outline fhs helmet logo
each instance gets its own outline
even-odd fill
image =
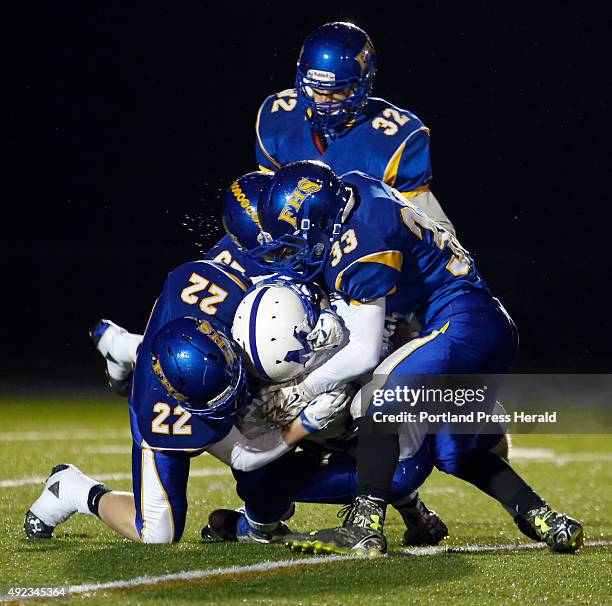
[[[178,401],[183,403],[188,401],[186,396],[176,390],[170,383],[166,377],[161,365],[157,356],[153,356],[153,363],[152,368],[154,373],[160,381],[168,393]]]
[[[233,353],[224,338],[212,327],[208,321],[202,320],[198,326],[197,330],[201,333],[207,336],[218,346],[225,358],[228,364],[232,364],[235,359]]]
[[[310,195],[321,190],[322,186],[318,183],[312,181],[307,178],[301,178],[296,187],[289,197],[287,203],[280,212],[278,219],[289,223],[296,231],[297,225],[296,215],[305,199]]]
[[[230,186],[230,190],[240,205],[244,210],[247,215],[259,226],[259,220],[258,215],[255,209],[251,204],[250,201],[239,185],[238,181],[234,181]]]
[[[355,58],[355,59],[359,64],[361,68],[361,73],[363,74],[366,68],[366,62],[374,50],[372,44],[368,41],[361,50]]]

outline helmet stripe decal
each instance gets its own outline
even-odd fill
[[[269,377],[265,371],[260,359],[257,349],[256,328],[257,312],[263,296],[271,289],[268,287],[263,287],[256,296],[253,303],[249,320],[249,347],[253,363],[258,373],[263,377],[269,380]]]

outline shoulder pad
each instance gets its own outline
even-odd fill
[[[370,122],[373,129],[379,131],[385,136],[396,139],[395,135],[399,135],[405,137],[415,131],[424,127],[423,122],[413,113],[408,110],[398,107],[382,99],[376,98],[372,98],[368,107],[368,114],[370,118]]]
[[[337,274],[334,286],[336,290],[345,295],[347,299],[359,302],[366,302],[375,300],[393,293],[400,277],[403,260],[402,252],[395,250],[389,250],[364,256],[353,262]]]
[[[179,266],[169,274],[169,278],[175,275],[180,276],[186,273],[193,272],[203,276],[211,281],[221,281],[226,284],[236,286],[245,293],[251,285],[250,280],[238,270],[222,262],[213,260],[198,260],[185,263]]]
[[[277,142],[279,133],[283,132],[299,113],[296,89],[287,89],[266,98],[258,110],[255,129],[258,149],[269,166],[264,166],[260,160],[259,164],[263,169],[270,170],[280,168],[281,164],[277,158]]]
[[[268,134],[270,129],[277,127],[276,125],[281,124],[292,119],[298,110],[298,101],[296,89],[286,89],[275,94],[268,96],[261,105],[258,111],[256,128],[259,135],[264,136]]]

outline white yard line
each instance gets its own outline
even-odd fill
[[[512,544],[488,545],[450,546],[419,547],[400,550],[398,553],[414,556],[425,556],[434,555],[470,553],[485,553],[501,551],[511,552],[516,551],[539,549],[543,549],[548,546],[543,543],[517,543]],[[612,540],[595,540],[585,542],[586,547],[608,546],[612,545]]]
[[[121,455],[127,455],[131,454],[132,450],[131,444],[106,445],[84,447],[83,452],[90,454]]]
[[[512,447],[510,451],[510,460],[523,461],[528,461],[542,463],[550,463],[556,465],[564,465],[572,463],[591,462],[605,462],[612,461],[612,452],[589,452],[567,453],[557,452],[551,449],[541,448]]]
[[[208,578],[247,575],[258,572],[267,572],[279,569],[309,566],[314,566],[351,559],[356,559],[354,555],[350,557],[337,555],[305,558],[275,561],[266,561],[251,565],[235,566],[202,570],[194,570],[155,576],[146,576],[125,580],[77,585],[68,587],[70,592],[80,594],[109,589],[118,589],[161,584],[174,581],[193,581]]]
[[[459,492],[463,492],[464,488],[461,486],[456,487],[452,486],[431,486],[426,485],[422,486],[423,492],[429,495],[434,494],[455,494]],[[421,488],[418,489],[421,491]]]
[[[45,482],[47,476],[35,476],[16,479],[0,480],[0,488],[10,488],[38,484]],[[215,476],[230,475],[230,468],[214,468],[212,469],[195,469],[190,471],[190,477],[208,477]],[[91,474],[96,480],[105,481],[131,480],[132,476],[130,472],[125,473],[99,474]]]
[[[251,565],[235,566],[201,570],[192,570],[155,576],[143,576],[127,579],[98,583],[89,583],[69,586],[69,594],[80,594],[89,597],[98,591],[142,588],[161,585],[174,582],[186,582],[227,577],[247,576],[259,572],[263,573],[278,570],[308,567],[357,559],[355,556],[347,556],[333,555],[329,556],[294,559],[275,561],[266,561]],[[507,544],[483,546],[474,545],[463,547],[433,547],[406,549],[395,553],[413,556],[425,556],[442,555],[452,553],[481,553],[503,551],[510,552],[543,548],[547,546],[537,543],[528,544]],[[598,540],[600,541],[587,541],[586,546],[591,547],[612,545],[612,541]],[[17,601],[9,595],[0,595],[0,601]]]
[[[126,444],[118,444],[114,445],[110,444],[106,445],[95,445],[86,447],[81,451],[89,454],[122,455],[131,454],[132,452],[131,442]],[[210,456],[208,452],[203,452],[197,456],[199,457],[206,456]]]
[[[99,439],[130,439],[129,431],[96,430],[76,428],[68,431],[40,431],[10,432],[0,433],[0,442],[44,441],[88,440]]]
[[[564,465],[574,463],[608,462],[612,461],[612,453],[606,452],[557,453],[553,450],[542,448],[527,448],[513,447],[510,453],[511,461],[523,462],[546,463],[557,465]],[[33,476],[24,478],[0,480],[0,489],[38,484],[45,481],[46,476]],[[103,445],[98,447],[92,446],[85,449],[86,453],[109,454],[127,454],[131,453],[131,447],[122,445]],[[203,470],[194,470],[190,472],[190,477],[204,477],[222,475],[230,471],[223,469]],[[131,473],[118,473],[114,474],[92,475],[102,481],[122,480],[131,479]],[[424,493],[452,493],[461,490],[455,487],[424,487]],[[91,439],[91,437],[104,438],[111,437],[101,432],[94,432],[84,431],[78,434],[78,439]],[[48,439],[75,439],[75,435],[71,433],[56,432],[56,434],[44,432]],[[5,439],[1,436],[13,436],[13,440],[17,441],[19,435],[26,441],[32,438],[40,432],[32,432],[26,434],[0,434],[0,440]],[[124,439],[113,432],[112,437],[119,439]],[[83,434],[91,434],[90,438]]]

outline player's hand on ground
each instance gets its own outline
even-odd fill
[[[344,328],[341,320],[332,310],[326,309],[321,312],[317,323],[311,332],[308,334],[307,339],[311,345],[314,351],[331,348],[340,345],[344,337]]]

